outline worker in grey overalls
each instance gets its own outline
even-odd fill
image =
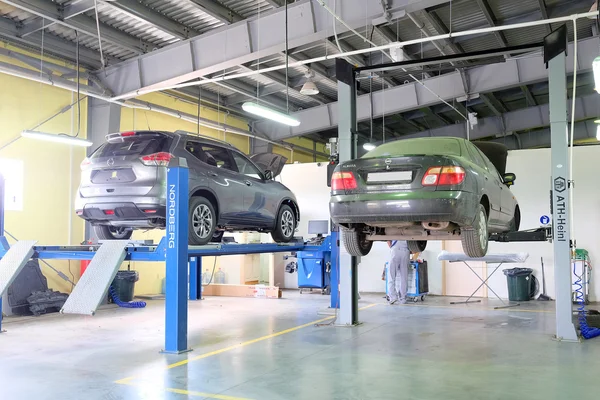
[[[408,285],[408,271],[410,259],[410,252],[406,241],[387,241],[391,254],[388,270],[388,289],[389,303],[390,305],[395,304],[399,299],[401,304],[406,304],[407,298],[406,300]]]

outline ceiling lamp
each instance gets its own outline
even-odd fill
[[[306,81],[302,87],[300,91],[301,94],[306,95],[313,96],[319,94],[319,90],[313,80],[314,76],[314,73],[310,69],[306,74]]]
[[[35,131],[25,130],[21,132],[21,136],[23,137],[52,142],[84,147],[89,147],[93,145],[91,141],[73,136],[71,136],[64,134],[54,134]]]
[[[593,73],[595,86],[595,90],[599,93],[600,93],[600,55],[593,60],[592,66],[593,68]]]
[[[270,120],[284,124],[290,126],[300,126],[300,121],[288,115],[263,106],[253,102],[245,102],[242,106],[243,110],[247,112]]]

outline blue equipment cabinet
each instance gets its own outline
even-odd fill
[[[331,251],[298,251],[296,257],[297,257],[298,271],[298,286],[300,289],[301,294],[304,289],[321,289],[322,294],[330,294],[331,283],[330,285]]]

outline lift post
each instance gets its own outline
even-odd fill
[[[165,306],[165,343],[164,352],[177,354],[192,350],[187,347],[188,310],[187,299],[188,289],[187,285],[188,277],[188,219],[189,197],[188,182],[189,172],[187,166],[187,161],[183,158],[172,160],[167,171],[166,258],[166,283]]]
[[[569,215],[571,182],[569,182],[570,170],[568,152],[567,94],[566,53],[568,42],[566,24],[544,38],[544,60],[548,68],[549,82],[549,99],[551,142],[553,223],[553,237],[556,302],[556,338],[565,341],[579,341],[573,322],[571,266],[571,251],[574,246],[571,241]]]
[[[354,66],[339,57],[336,61],[336,74],[338,81],[338,139],[339,159],[340,163],[354,159],[357,155],[357,144],[356,129],[357,125],[356,108],[356,74]],[[344,246],[339,246],[339,301],[340,309],[338,319],[338,324],[351,326],[358,324],[358,258],[349,255]],[[342,239],[343,232],[340,232],[340,239]],[[337,254],[332,254],[332,259]]]

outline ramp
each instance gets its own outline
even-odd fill
[[[19,241],[10,247],[5,255],[0,261],[0,299],[19,273],[34,254],[33,246],[38,242],[36,241]]]
[[[124,260],[126,255],[126,248],[130,242],[126,240],[105,241],[97,251],[91,262],[68,298],[60,313],[69,314],[94,315],[96,310],[101,303],[120,266]]]

